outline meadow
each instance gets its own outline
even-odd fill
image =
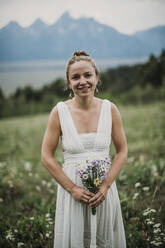
[[[53,248],[53,235],[57,184],[43,165],[41,161],[41,145],[48,118],[48,114],[38,115],[4,119],[0,121],[0,138],[1,142],[0,151],[0,247],[5,248],[15,248],[19,247],[34,248]],[[165,128],[163,122],[165,118],[165,111],[163,103],[155,103],[148,105],[138,105],[118,106],[122,116],[123,123],[127,138],[129,152],[127,161],[117,180],[117,185],[119,192],[126,234],[127,244],[127,248],[144,248],[165,247],[165,140]],[[60,141],[55,155],[58,162],[62,165],[63,161]],[[113,160],[114,152],[114,148],[112,143],[111,150],[111,155]]]

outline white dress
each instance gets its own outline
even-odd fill
[[[67,105],[63,102],[58,103],[57,106],[62,132],[62,143],[64,159],[63,170],[72,181],[78,185],[82,184],[76,172],[77,165],[81,162],[87,159],[102,159],[109,158],[109,153],[111,138],[112,119],[111,114],[111,103],[107,100],[103,100],[96,134],[92,133],[78,134],[71,115]],[[91,214],[91,209],[87,204],[78,202],[62,187],[58,185],[55,220],[54,239],[54,248],[90,248],[91,234],[90,218]],[[105,200],[97,208],[96,220],[97,222],[96,248],[126,248],[125,234],[124,229],[119,198],[115,182],[113,182],[108,192]]]

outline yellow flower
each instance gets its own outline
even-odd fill
[[[99,178],[97,178],[94,180],[94,185],[95,183],[96,187],[100,185],[101,182]]]

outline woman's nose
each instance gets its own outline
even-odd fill
[[[85,77],[82,76],[80,79],[80,83],[82,84],[86,84],[87,81]]]

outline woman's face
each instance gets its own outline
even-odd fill
[[[79,96],[82,97],[92,95],[94,95],[94,93],[98,80],[98,76],[96,76],[95,70],[91,63],[87,61],[78,61],[80,62],[76,62],[70,66],[69,71],[69,87],[73,90],[74,94]]]

